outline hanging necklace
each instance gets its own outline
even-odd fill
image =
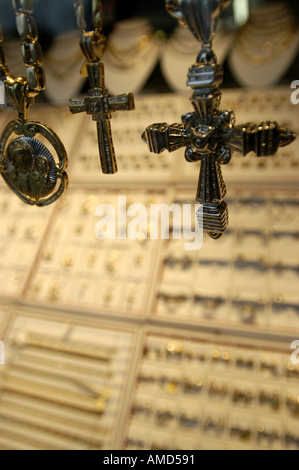
[[[18,118],[8,123],[3,132],[0,139],[0,171],[3,178],[12,191],[24,202],[31,205],[44,206],[51,204],[59,198],[68,187],[68,178],[65,171],[67,166],[67,155],[64,146],[54,131],[44,124],[27,119],[30,105],[34,104],[34,98],[46,87],[45,76],[42,66],[43,62],[42,50],[38,40],[38,33],[36,24],[33,15],[33,0],[12,0],[13,7],[16,15],[16,23],[19,36],[23,42],[21,48],[23,60],[26,67],[26,78],[22,77],[16,78],[10,75],[4,50],[0,45],[0,80],[4,83],[6,100],[18,110]],[[51,145],[56,153],[56,161],[46,146],[40,141],[34,138],[38,134]],[[0,37],[0,44],[3,40],[3,35],[1,30]]]
[[[84,112],[92,116],[92,119],[97,123],[98,141],[101,164],[102,170],[104,174],[113,174],[117,172],[117,166],[110,124],[111,113],[117,110],[135,110],[133,93],[128,93],[116,96],[109,95],[104,80],[104,65],[100,61],[105,51],[106,43],[106,39],[102,31],[102,5],[100,0],[92,0],[92,4],[93,22],[96,30],[89,32],[85,32],[86,24],[84,17],[84,9],[82,0],[74,0],[74,5],[77,24],[79,31],[79,45],[86,59],[86,61],[80,72],[82,76],[88,76],[91,89],[88,93],[88,96],[83,99],[73,99],[69,101],[70,110],[72,114]]]

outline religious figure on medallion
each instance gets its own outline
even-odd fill
[[[55,187],[57,179],[57,171],[54,159],[44,145],[40,142],[34,139],[21,137],[14,140],[8,145],[6,154],[4,159],[4,163],[6,176],[12,185],[19,191],[31,198],[35,199],[48,196],[52,192]]]

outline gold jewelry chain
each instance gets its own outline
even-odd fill
[[[296,30],[294,29],[287,37],[283,38],[281,42],[277,40],[279,38],[276,38],[272,41],[266,41],[262,44],[258,44],[251,41],[245,38],[239,37],[239,45],[242,49],[242,58],[245,62],[249,62],[251,66],[255,66],[254,67],[265,64],[269,64],[285,55],[287,48],[293,41],[296,35]],[[260,49],[263,54],[252,52],[248,50],[248,43],[255,47]]]
[[[287,32],[291,28],[298,27],[297,20],[293,18],[288,16],[287,18],[283,19],[281,18],[279,22],[272,23],[268,21],[262,25],[256,22],[248,21],[241,29],[241,33],[245,30],[250,32],[251,36],[255,36],[256,35],[260,36],[269,35],[270,32],[274,34],[283,32]]]
[[[71,56],[59,58],[55,56],[52,52],[48,52],[46,56],[48,62],[54,65],[63,66],[68,65],[69,69],[70,68],[77,64],[79,57],[81,58],[81,51],[76,50]],[[79,55],[80,52],[80,56]]]
[[[138,44],[128,52],[125,51],[110,42],[108,43],[107,50],[110,54],[110,61],[118,68],[128,69],[134,67],[137,61],[145,55],[151,48],[150,41],[153,36],[141,35],[138,40]],[[127,54],[127,57],[120,57],[121,54],[123,56]]]
[[[43,55],[41,47],[38,41],[38,32],[36,23],[33,16],[33,0],[12,0],[13,7],[16,15],[16,24],[19,36],[23,42],[21,46],[21,51],[24,63],[26,67],[27,86],[26,95],[28,98],[32,98],[39,94],[39,92],[45,89],[46,85],[45,73],[41,66],[43,63]],[[6,58],[4,48],[0,45],[0,76],[5,77],[9,76],[9,70],[6,62]],[[2,29],[0,29],[0,42],[3,41]]]

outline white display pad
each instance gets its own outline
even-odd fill
[[[85,60],[84,56],[79,46],[79,35],[78,30],[72,30],[55,37],[49,51],[45,54],[44,69],[46,75],[47,85],[44,93],[49,101],[56,103],[60,102],[66,104],[70,98],[76,98],[82,88],[84,83],[88,79],[80,76],[80,70]]]
[[[201,340],[171,334],[149,334],[145,339],[143,347],[122,448],[129,450],[181,451],[216,450],[289,450],[298,448],[298,424],[296,399],[297,395],[298,369],[290,363],[290,356],[286,351],[272,350],[261,343],[254,348],[247,347],[240,341],[233,343],[210,339]]]

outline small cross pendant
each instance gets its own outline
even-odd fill
[[[102,170],[104,174],[113,174],[117,172],[117,165],[112,136],[110,120],[113,112],[121,110],[135,110],[134,97],[132,93],[127,93],[115,96],[108,94],[107,88],[105,88],[104,73],[104,64],[97,62],[91,62],[87,64],[87,70],[91,89],[88,93],[88,96],[83,99],[70,99],[69,104],[70,110],[72,114],[76,114],[84,112],[92,116],[93,121],[97,122],[98,142]]]

